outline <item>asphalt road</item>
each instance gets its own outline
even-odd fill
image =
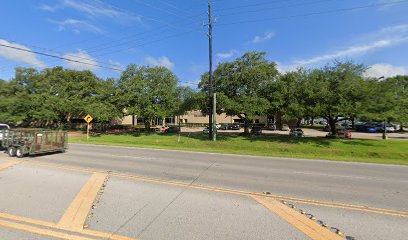
[[[35,162],[45,162],[117,172],[168,180],[174,180],[186,183],[200,184],[232,189],[256,192],[269,192],[275,195],[308,199],[361,205],[380,208],[408,211],[408,167],[404,166],[373,164],[307,160],[229,155],[166,150],[159,150],[104,146],[82,145],[71,144],[69,149],[66,153],[41,156],[29,159]]]
[[[31,157],[19,160],[0,153],[0,239],[65,239],[69,240],[114,239],[118,240],[155,239],[224,239],[287,239],[340,240],[344,239],[405,240],[408,235],[408,167],[400,166],[262,157],[231,155],[165,150],[71,144],[67,153]]]

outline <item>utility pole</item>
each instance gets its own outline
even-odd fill
[[[213,128],[213,114],[217,114],[213,112],[213,83],[212,62],[212,17],[211,4],[211,0],[209,0],[208,3],[208,27],[209,47],[209,84],[208,88],[209,94],[209,140],[213,140],[214,129]]]

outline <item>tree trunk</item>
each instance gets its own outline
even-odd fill
[[[312,118],[311,121],[311,126],[314,126],[314,118]]]
[[[150,131],[151,125],[151,121],[149,120],[147,121],[145,121],[145,127],[146,131]]]
[[[400,131],[403,132],[404,131],[403,128],[403,122],[400,122]]]
[[[297,120],[296,127],[299,128],[300,128],[301,124],[301,122],[302,118],[298,118]]]
[[[352,125],[352,129],[355,129],[355,117],[351,117]]]
[[[179,118],[181,118],[179,114],[178,119],[179,133],[181,133],[181,119]]]
[[[331,133],[334,135],[337,133],[336,124],[336,120],[330,117],[328,120],[329,120],[328,124],[329,123]]]
[[[281,112],[277,112],[276,117],[276,128],[280,130],[282,129],[282,114]]]
[[[244,119],[244,132],[245,134],[249,134],[250,133],[249,128],[248,120],[246,119]]]

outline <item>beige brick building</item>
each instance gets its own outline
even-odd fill
[[[197,110],[195,111],[191,111],[187,112],[187,114],[179,116],[170,117],[165,119],[165,124],[162,119],[157,119],[151,123],[153,125],[176,124],[178,124],[180,118],[180,122],[186,124],[204,124],[208,123],[208,115],[204,115],[201,111]],[[240,118],[236,116],[229,116],[224,113],[222,114],[217,114],[216,122],[221,124],[226,123],[235,123],[240,122]],[[137,116],[133,116],[129,115],[130,116],[125,116],[122,120],[122,125],[135,125],[135,127],[138,123],[144,124],[142,119],[138,118]],[[254,118],[254,123],[264,124],[268,123],[268,118],[265,116],[259,116]]]

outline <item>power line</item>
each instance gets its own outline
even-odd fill
[[[383,3],[373,4],[362,6],[347,8],[335,9],[326,11],[316,12],[301,14],[286,16],[271,18],[258,19],[242,21],[233,22],[221,24],[217,24],[217,26],[223,26],[239,24],[248,23],[260,22],[267,21],[284,19],[302,17],[317,15],[320,15],[332,13],[343,12],[351,11],[368,8],[374,7],[385,6],[390,5],[407,3],[408,1],[408,0],[402,0],[404,1],[399,1]]]
[[[166,27],[164,26],[169,26],[176,29],[180,28],[179,25],[174,25],[180,21],[175,22],[172,24],[165,22],[161,20],[154,19],[154,18],[141,15],[137,13],[134,13],[112,5],[106,4],[102,2],[99,0],[94,0],[100,4],[104,4],[112,8],[128,13],[128,14],[147,19],[148,20],[157,22],[162,23],[162,28]],[[78,44],[91,41],[92,40],[100,38],[101,37],[93,37],[88,39],[81,41],[69,44],[69,45]],[[189,19],[196,18],[197,18],[205,13],[201,13],[196,15],[188,17],[183,19],[184,21]],[[137,32],[139,33],[128,35],[128,37],[119,38],[121,39],[125,39],[132,36],[136,35],[145,34],[145,32]],[[64,45],[59,45],[51,49],[53,50],[61,47],[67,44],[62,44]],[[149,32],[158,31],[156,28],[155,30],[150,30],[146,32]],[[122,30],[134,28],[134,26],[126,28]],[[163,18],[166,18],[170,16],[171,15],[168,15]],[[119,40],[113,40],[113,42],[117,42]],[[109,44],[113,43],[112,42],[111,40],[108,44]],[[103,34],[107,37],[109,35],[105,34]],[[101,45],[106,45],[106,43],[105,43]]]
[[[25,46],[31,47],[44,50],[45,51],[52,52],[61,55],[71,57],[73,57],[77,59],[85,60],[90,61],[94,61],[100,64],[104,64],[110,66],[117,66],[116,64],[106,63],[108,62],[97,61],[93,59],[85,57],[77,56],[70,54],[64,54],[60,52],[55,51],[51,49],[49,49],[42,47],[30,44],[23,43],[15,41],[6,38],[2,38],[4,39],[11,43],[18,44],[22,44]],[[50,62],[53,63],[55,62]]]
[[[27,49],[16,47],[3,44],[0,43],[1,48],[2,47],[5,47],[20,51],[28,52],[40,55],[63,60],[72,62],[79,63],[92,66],[108,69],[117,71],[122,72],[126,71],[123,69],[107,67],[102,65],[89,63],[71,59],[54,55],[49,54],[41,52],[29,50]],[[183,81],[179,81],[179,82],[188,84],[197,85],[198,85],[198,83]]]
[[[239,6],[224,8],[219,9],[215,9],[216,12],[221,11],[232,10],[242,8],[246,8],[255,6],[259,6],[268,5],[273,3],[282,2],[282,0],[275,0],[273,1],[259,2],[259,3],[243,5]],[[295,1],[293,0],[286,0],[286,2]]]
[[[72,62],[79,63],[92,66],[99,67],[112,70],[118,71],[122,72],[123,70],[121,69],[104,66],[102,65],[85,62],[80,61],[67,58],[54,55],[53,55],[46,53],[35,51],[30,50],[22,48],[12,46],[3,44],[0,43],[0,46],[9,48],[21,51],[28,52],[40,55],[63,60]]]
[[[172,38],[177,37],[188,34],[195,31],[191,30],[190,31],[186,31],[184,32],[178,33],[171,35],[152,41],[136,45],[132,46],[133,47],[123,49],[121,50],[113,51],[97,55],[93,56],[95,57],[98,57],[108,55],[122,51],[130,50],[135,47],[144,46],[154,43],[162,41],[168,39]]]
[[[306,2],[283,6],[275,7],[266,7],[259,9],[242,11],[230,13],[225,14],[217,15],[218,17],[227,16],[238,15],[248,13],[256,13],[258,12],[272,10],[281,9],[293,7],[308,5],[324,2],[337,1],[335,0],[317,0],[319,1]]]

